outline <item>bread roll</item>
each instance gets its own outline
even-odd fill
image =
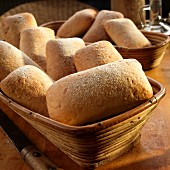
[[[2,91],[9,97],[21,105],[31,110],[41,114],[45,116],[48,116],[48,114],[46,102],[46,92],[49,87],[53,84],[53,81],[48,75],[38,68],[34,66],[28,65],[19,68],[10,73],[5,79],[1,81],[0,86]]]
[[[46,71],[46,51],[45,53],[46,47],[46,43],[51,39],[55,39],[55,35],[54,30],[50,29],[51,28],[41,27],[30,27],[30,28],[23,30],[21,34],[20,46],[20,50],[24,52],[26,54],[33,60],[37,63]]]
[[[121,18],[123,18],[124,17],[122,13],[114,11],[105,10],[101,10],[96,17],[96,18],[92,25],[83,37],[83,40],[86,42],[94,42],[102,40],[110,40],[110,39],[106,32],[105,33],[104,25],[103,27],[104,22],[110,19]]]
[[[47,91],[47,106],[49,113],[49,117],[59,122],[70,125],[81,125],[89,123],[98,121],[105,118],[122,113],[135,107],[152,97],[153,93],[152,88],[144,72],[143,72],[141,64],[135,59],[123,59],[125,60],[116,61],[111,63],[96,67],[69,75],[55,82]]]
[[[105,29],[108,34],[111,38],[116,44],[116,45],[131,48],[139,48],[144,47],[152,45],[151,44],[148,39],[144,36],[136,26],[130,19],[126,18],[122,18],[120,19],[114,19],[106,21],[104,24]]]
[[[4,34],[5,41],[6,41],[18,48],[19,48],[20,38],[20,33],[26,28],[34,26],[37,26],[37,23],[35,18],[31,13],[25,12],[26,13],[21,13],[5,17],[6,18],[2,18],[2,26]]]
[[[22,66],[27,65],[33,65],[39,68],[40,68],[40,66],[32,60],[24,53],[12,45],[7,42],[3,41],[0,41],[0,81],[2,80],[10,73],[14,70]]]
[[[90,27],[94,21],[97,14],[97,11],[93,9],[84,9],[82,10],[77,12],[73,15],[58,29],[57,34],[58,37],[68,38],[71,37],[77,37],[83,35]]]
[[[46,46],[47,65],[47,74],[55,80],[57,80],[67,75],[77,72],[75,66],[73,59],[73,56],[76,51],[81,48],[85,46],[85,45],[84,41],[80,38],[59,38],[61,39],[52,40],[48,41],[47,45]]]
[[[73,57],[74,61],[77,71],[81,71],[84,70],[98,66],[112,62],[123,59],[121,55],[120,54],[109,41],[99,41],[86,46],[85,47],[78,50],[76,52]]]

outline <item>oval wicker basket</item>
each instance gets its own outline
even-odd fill
[[[149,39],[149,40],[152,44],[153,45],[149,47],[139,48],[128,48],[117,46],[115,46],[115,47],[123,57],[124,58],[134,58],[138,60],[142,65],[143,66],[143,70],[148,70],[157,67],[161,62],[164,55],[169,44],[169,40],[170,40],[169,36],[159,33],[153,32],[141,31],[145,36],[145,37]]]
[[[112,160],[126,152],[130,149],[139,141],[140,137],[140,132],[142,128],[147,121],[151,114],[165,94],[165,88],[158,82],[148,77],[154,92],[154,96],[149,100],[135,108],[119,115],[96,123],[84,126],[72,126],[66,125],[50,119],[32,111],[23,107],[12,100],[2,93],[0,91],[0,100],[24,119],[31,125],[48,139],[53,144],[60,149],[74,161],[82,167],[85,168],[95,168],[106,163],[107,162]]]
[[[142,65],[144,71],[157,67],[161,62],[165,53],[167,47],[168,47],[170,39],[169,36],[165,35],[165,34],[153,32],[141,31],[144,35],[145,37],[149,39],[153,46],[141,48],[128,48],[114,45],[115,47],[119,52],[122,56],[124,58],[133,58],[137,59]],[[64,20],[62,21],[54,21],[42,24],[41,26],[47,27],[53,29],[56,33],[59,28],[65,21]],[[87,41],[86,44],[89,44]]]

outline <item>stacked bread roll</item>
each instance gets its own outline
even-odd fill
[[[52,39],[55,39],[55,35],[54,30],[50,29],[51,28],[39,27],[30,27],[26,29],[25,29],[21,32],[20,39],[20,50],[24,52],[26,54],[34,61],[40,65],[45,71],[47,70],[46,57],[46,50],[45,52],[47,42]]]
[[[109,41],[99,41],[95,43],[93,43],[87,46],[76,51],[76,52],[73,57],[77,71],[81,71],[84,70],[98,66],[112,62],[123,59],[121,55],[119,53]]]
[[[67,38],[77,36],[82,36],[90,27],[94,21],[97,14],[97,11],[93,9],[85,9],[77,12],[73,15],[61,26],[57,32],[57,36],[60,37]]]
[[[94,12],[94,10],[86,9],[87,10],[83,10],[76,13],[72,16],[58,29],[57,34],[58,37],[82,37],[83,40],[87,43],[92,43],[103,40],[107,40],[119,46],[130,48],[140,48],[148,46],[151,46],[151,42],[147,39],[130,19],[124,17],[122,13],[116,11],[104,10],[99,11],[98,13]],[[89,25],[89,20],[87,16],[87,12],[89,12],[89,16],[93,16],[93,23],[92,21]],[[83,21],[83,18],[87,18],[85,19]]]
[[[96,18],[93,24],[83,37],[83,40],[86,42],[94,42],[102,40],[110,40],[110,39],[105,30],[103,24],[108,20],[118,18],[122,18],[124,17],[122,13],[114,11],[105,10],[101,10],[103,11],[100,11],[96,17]]]
[[[9,42],[9,43],[18,48],[19,48],[20,40],[20,34],[24,29],[29,27],[32,26],[37,26],[37,23],[35,17],[30,13],[24,12],[26,13],[21,13],[14,15],[8,16],[4,18],[2,18],[2,25],[5,41]]]
[[[61,39],[49,40],[46,46],[47,65],[47,74],[55,80],[57,80],[63,77],[73,73],[77,72],[73,59],[73,56],[75,52],[85,46],[85,45],[84,41],[80,38],[59,38]]]
[[[62,123],[70,125],[83,125],[101,120],[122,113],[139,105],[153,96],[153,90],[144,72],[140,63],[134,59],[124,59],[108,39],[111,39],[120,46],[139,47],[150,45],[150,43],[134,26],[132,22],[123,17],[121,13],[114,11],[103,10],[97,13],[94,9],[86,9],[76,13],[65,22],[58,31],[56,38],[52,29],[29,24],[30,25],[18,31],[16,38],[16,44],[19,44],[19,50],[8,42],[0,41],[0,70],[2,73],[0,86],[2,91],[9,97],[23,106],[33,111]],[[130,41],[124,41],[126,35]],[[87,45],[85,41],[92,42]],[[20,13],[19,17],[25,15]],[[17,37],[19,33],[19,43]],[[140,36],[140,40],[136,38]],[[129,31],[131,26],[132,31]]]
[[[130,19],[126,18],[123,18],[119,19],[113,19],[109,20],[104,23],[104,27],[109,36],[111,37],[112,41],[116,43],[116,45],[131,48],[140,48],[144,47],[149,46],[151,45],[150,41],[142,34],[136,26]]]
[[[48,112],[46,102],[46,93],[47,89],[51,86],[53,82],[52,78],[47,75],[44,71],[46,71],[46,58],[45,54],[46,44],[48,40],[55,39],[55,35],[53,30],[51,29],[37,26],[36,21],[33,15],[29,13],[21,13],[11,16],[9,16],[3,19],[3,26],[5,41],[0,41],[0,72],[1,70],[0,79],[1,83],[0,84],[1,90],[9,97],[23,106],[29,109],[45,116],[48,116]]]
[[[2,23],[5,41],[16,47],[26,54],[28,56],[34,61],[41,66],[42,69],[46,71],[46,54],[45,50],[47,41],[51,39],[55,39],[55,34],[53,29],[37,26],[37,23],[35,17],[30,13],[19,13],[19,14],[8,16],[2,19]]]
[[[39,68],[40,68],[40,66],[26,55],[26,54],[21,51],[14,46],[9,43],[4,41],[0,41],[0,81],[1,81],[10,73],[16,69],[22,66],[27,65],[33,65]]]
[[[45,116],[48,116],[47,106],[46,103],[46,92],[49,87],[53,84],[53,81],[48,75],[38,68],[34,66],[28,65],[26,65],[18,68],[9,74],[6,78],[1,81],[0,86],[2,91],[9,97],[23,106],[35,112],[37,112]]]
[[[55,120],[65,124],[74,125],[81,125],[98,121],[105,118],[122,113],[137,106],[153,96],[152,88],[145,75],[142,69],[141,65],[137,60],[133,59],[125,59],[123,60],[117,61],[107,64],[89,69],[67,76],[57,81],[48,89],[47,94],[47,105],[50,117]]]

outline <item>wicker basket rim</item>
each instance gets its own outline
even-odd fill
[[[11,99],[7,97],[7,96],[0,92],[0,100],[5,101],[11,105],[12,105],[17,108],[28,114],[29,116],[33,116],[35,118],[33,119],[38,119],[38,121],[44,122],[50,126],[55,127],[53,128],[57,127],[64,130],[69,131],[71,131],[97,129],[115,124],[119,123],[138,114],[139,113],[152,106],[153,104],[158,103],[164,97],[165,93],[165,88],[162,84],[155,80],[149,77],[148,78],[148,79],[151,84],[152,88],[155,88],[155,93],[153,97],[147,101],[133,109],[130,110],[111,118],[106,119],[97,123],[89,124],[91,125],[79,126],[72,126],[64,124],[61,123],[44,116],[43,116],[24,107],[20,105]],[[102,123],[102,127],[101,126]]]
[[[44,27],[48,25],[55,24],[62,24],[67,20],[58,20],[56,21],[51,21],[41,24],[40,26]]]

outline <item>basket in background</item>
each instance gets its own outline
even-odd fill
[[[169,44],[169,36],[159,33],[153,32],[141,31],[144,35],[145,37],[149,39],[149,40],[152,44],[153,45],[149,47],[137,48],[128,48],[124,47],[116,46],[115,47],[123,57],[124,58],[134,58],[136,59],[142,64],[143,70],[148,70],[157,67],[161,62],[168,46]]]

